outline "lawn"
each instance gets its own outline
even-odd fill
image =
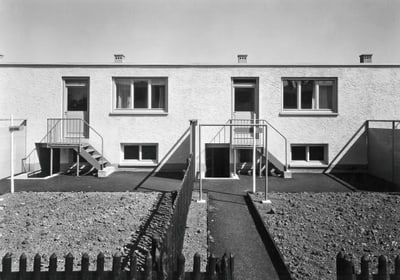
[[[58,259],[58,270],[64,270],[64,256],[71,252],[75,258],[74,265],[74,270],[79,270],[82,253],[88,253],[90,258],[90,269],[95,269],[95,262],[97,255],[101,252],[105,254],[105,269],[111,270],[111,256],[118,251],[125,255],[127,246],[132,243],[136,232],[145,221],[158,200],[159,192],[146,193],[116,192],[111,193],[97,192],[88,193],[78,192],[20,192],[13,194],[7,194],[0,196],[0,256],[2,257],[8,252],[12,253],[13,261],[13,270],[17,269],[18,258],[24,252],[28,258],[28,270],[32,269],[33,257],[37,252],[42,256],[43,269],[47,269],[49,258],[52,253],[56,253]]]
[[[336,255],[341,250],[353,254],[357,271],[361,257],[366,254],[374,259],[372,267],[376,270],[377,257],[382,254],[388,256],[393,270],[393,262],[396,255],[400,254],[400,196],[391,194],[360,192],[350,193],[270,193],[271,205],[257,203],[263,198],[263,194],[257,194],[252,197],[267,227],[284,258],[294,279],[298,280],[321,279],[336,279]]]

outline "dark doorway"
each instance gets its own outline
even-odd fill
[[[230,147],[207,147],[206,150],[206,177],[230,177],[229,162],[230,155],[229,148]]]

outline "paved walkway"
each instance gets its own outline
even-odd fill
[[[181,182],[181,179],[153,176],[148,172],[116,172],[105,178],[99,178],[92,176],[82,176],[78,177],[74,176],[60,175],[47,179],[33,179],[15,180],[15,191],[40,191],[45,192],[49,191],[60,192],[66,192],[71,191],[76,192],[80,191],[89,192],[113,192],[136,191],[157,191],[166,192],[178,190]],[[10,180],[6,179],[2,179],[0,182],[0,195],[10,191]]]
[[[268,245],[264,244],[257,230],[244,198],[247,191],[252,189],[252,176],[241,176],[240,180],[204,180],[203,185],[204,191],[208,192],[209,209],[208,216],[208,225],[212,242],[210,242],[210,251],[219,257],[227,250],[235,255],[235,274],[237,279],[268,279],[272,280],[277,279],[281,280],[288,279],[286,275],[277,273],[278,264],[275,260],[270,258]],[[270,191],[289,192],[302,192],[306,191],[319,192],[327,191],[334,192],[350,191],[348,188],[329,177],[322,174],[294,174],[293,179],[269,178]],[[257,191],[264,191],[264,178],[257,178]]]

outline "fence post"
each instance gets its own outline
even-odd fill
[[[211,254],[208,261],[208,271],[209,279],[212,280],[216,279],[216,258],[214,254]]]
[[[400,257],[398,254],[395,259],[394,265],[395,269],[394,276],[394,280],[400,280]]]
[[[138,280],[137,277],[137,258],[135,252],[133,251],[131,255],[130,268],[130,276],[129,280]]]
[[[145,280],[152,280],[152,257],[150,251],[147,255],[146,259],[145,268]]]
[[[88,280],[89,278],[89,255],[86,253],[85,252],[82,256],[81,265],[81,280]]]
[[[355,276],[354,265],[352,261],[351,256],[349,255],[344,256],[343,252],[339,252],[336,259],[337,273],[337,280],[355,280]]]
[[[37,253],[34,257],[33,275],[33,279],[36,280],[40,280],[41,261],[41,256]]]
[[[2,275],[2,280],[6,280],[10,279],[12,268],[12,258],[10,253],[8,253],[3,257],[2,262],[2,270],[3,268]]]
[[[387,260],[386,256],[382,255],[378,258],[378,279],[381,280],[389,280],[389,274],[387,264]]]
[[[27,260],[27,258],[25,254],[21,254],[19,261],[19,267],[18,280],[25,280],[26,278]]]
[[[222,280],[229,280],[229,271],[228,262],[227,253],[224,253],[224,254],[221,259],[221,272]]]
[[[184,280],[185,278],[185,256],[184,258],[183,254],[180,254],[178,258],[178,264],[177,279],[180,280]]]
[[[102,280],[104,272],[104,255],[103,253],[99,253],[97,257],[97,263],[96,274],[95,279],[98,280]]]
[[[72,280],[73,264],[74,258],[72,254],[70,253],[69,252],[65,258],[65,280]]]
[[[201,260],[200,255],[197,251],[194,256],[193,269],[193,280],[200,280],[200,270]]]
[[[160,275],[158,277],[159,280],[164,280],[168,279],[168,266],[167,255],[164,253],[162,253],[161,260],[161,268]]]
[[[56,280],[57,264],[57,257],[55,253],[54,253],[50,256],[49,261],[49,280]]]
[[[370,270],[370,261],[369,257],[364,255],[361,259],[361,273],[358,279],[359,280],[369,280]]]
[[[114,280],[118,280],[120,279],[121,269],[121,254],[118,252],[116,252],[113,257],[112,272],[113,277],[111,278]]]
[[[230,265],[229,263],[230,269],[230,274],[231,280],[234,280],[234,256],[231,252],[230,257]]]

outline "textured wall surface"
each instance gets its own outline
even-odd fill
[[[114,164],[120,163],[120,143],[159,143],[159,161],[163,158],[183,134],[189,126],[189,119],[198,119],[200,123],[224,123],[231,117],[232,105],[232,77],[256,77],[259,81],[259,117],[268,121],[288,138],[289,143],[302,144],[311,144],[315,143],[328,144],[328,157],[329,161],[335,158],[346,143],[363,123],[366,119],[400,119],[400,67],[373,67],[369,66],[347,67],[286,67],[228,66],[224,67],[202,66],[174,67],[176,66],[126,66],[122,65],[104,66],[14,66],[0,65],[0,118],[8,118],[11,113],[16,118],[27,118],[29,125],[27,133],[28,153],[34,146],[34,142],[38,141],[46,134],[46,118],[59,118],[63,116],[63,77],[88,77],[90,81],[90,123],[104,138],[105,156]],[[282,77],[336,77],[338,81],[338,114],[330,116],[281,115],[282,109]],[[112,115],[112,77],[168,77],[168,115]],[[348,160],[356,164],[365,164],[365,156],[355,156]],[[211,130],[202,134],[206,143],[216,132]]]

